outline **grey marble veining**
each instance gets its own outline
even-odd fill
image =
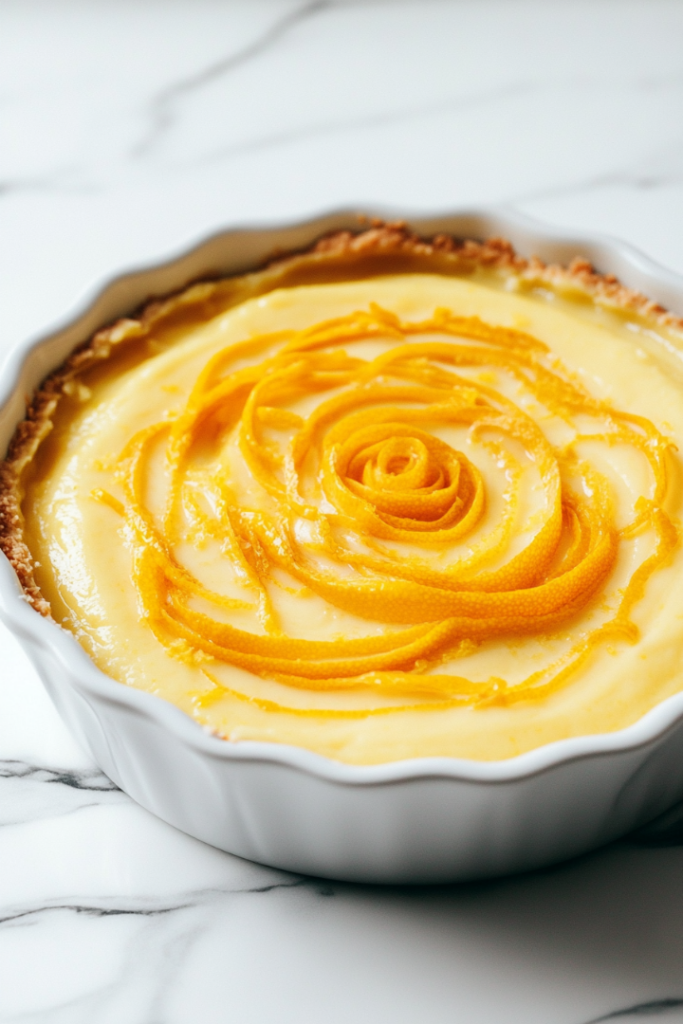
[[[131,148],[131,156],[140,157],[150,153],[176,121],[180,113],[179,108],[188,96],[223,78],[254,59],[266,57],[271,46],[275,45],[300,23],[330,7],[328,0],[312,0],[290,10],[283,10],[282,14],[266,26],[262,33],[238,50],[230,53],[200,69],[186,78],[173,81],[146,103],[150,122],[144,136]]]
[[[0,351],[62,318],[91,285],[124,267],[160,258],[223,224],[295,216],[334,206],[403,205],[413,209],[506,203],[572,231],[599,231],[621,236],[672,268],[683,271],[683,6],[676,0],[442,0],[388,3],[290,2],[7,0],[0,6]],[[77,1024],[347,1023],[586,1024],[615,1020],[683,1022],[683,807],[604,851],[548,871],[477,885],[403,889],[350,886],[294,876],[235,859],[184,836],[140,809],[104,777],[68,735],[12,638],[0,634],[0,1023]]]
[[[108,806],[124,797],[113,783],[96,768],[82,770],[45,768],[19,761],[5,760],[0,762],[0,827],[25,823],[39,817],[69,814],[89,807]]]

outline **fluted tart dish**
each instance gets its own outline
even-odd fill
[[[683,692],[683,549],[681,545],[683,417],[682,320],[579,257],[563,266],[520,255],[509,242],[465,240],[446,230],[425,234],[400,223],[376,223],[367,228],[329,230],[254,270],[180,286],[91,333],[39,383],[10,440],[0,479],[1,545],[18,578],[25,611],[74,639],[112,687],[170,703],[219,757],[305,757],[353,773],[421,766],[476,764],[485,772],[509,763],[513,778],[521,761],[594,737],[622,737]],[[461,877],[543,862],[549,853],[470,855],[465,867],[456,841],[405,869],[337,865],[246,849],[244,842],[218,839],[218,845],[285,866],[353,877]],[[683,784],[680,769],[650,812],[662,809]],[[110,773],[125,784],[106,734]],[[160,813],[205,839],[207,832]]]

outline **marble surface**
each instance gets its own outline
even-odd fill
[[[622,237],[683,273],[683,5],[677,0],[453,0],[383,3],[118,0],[0,2],[0,345],[2,353],[63,317],[96,284],[114,271],[175,252],[220,225],[309,214],[330,206],[387,204],[429,210],[477,204],[506,204],[553,225]],[[0,630],[0,1022],[66,1024],[186,1024],[197,1022],[372,1024],[573,1024],[622,1019],[683,1021],[683,816],[676,812],[646,833],[551,871],[486,884],[422,889],[356,887],[285,875],[214,851],[154,819],[112,786],[69,737],[12,637]]]

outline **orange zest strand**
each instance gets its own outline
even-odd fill
[[[667,562],[679,542],[678,530],[665,510],[669,441],[647,420],[612,408],[583,389],[537,338],[438,308],[428,320],[410,323],[373,304],[370,309],[319,323],[307,329],[260,336],[223,349],[207,362],[180,414],[135,434],[119,458],[117,474],[124,501],[100,490],[92,496],[124,515],[141,615],[170,655],[195,663],[223,663],[310,695],[350,692],[377,695],[381,705],[342,709],[296,706],[247,695],[201,668],[211,688],[195,696],[199,707],[227,698],[250,702],[266,713],[350,718],[412,710],[501,705],[544,698],[564,685],[600,644],[638,641],[638,631],[630,616],[653,573]],[[438,670],[464,648],[495,638],[549,637],[598,602],[616,566],[621,545],[649,533],[650,545],[604,622],[591,628],[586,617],[570,649],[549,666],[514,684],[496,678],[477,681]],[[631,445],[649,465],[650,487],[635,503],[632,521],[617,530],[609,482],[579,456],[582,442]],[[276,610],[278,589],[312,595],[368,624],[365,635],[318,641],[288,635]],[[503,374],[567,429],[569,440],[553,446],[525,407],[488,382]],[[182,552],[187,545],[214,545],[226,570],[226,588],[204,583],[184,565]],[[481,470],[444,438],[454,429],[496,464],[504,479],[502,498],[494,508]],[[521,462],[535,471],[543,499],[531,522],[522,521]],[[168,483],[163,507],[149,507],[149,479],[162,459]],[[380,342],[379,354],[367,355],[367,342]]]

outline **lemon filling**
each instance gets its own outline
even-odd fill
[[[58,621],[75,633],[98,665],[117,680],[164,696],[225,739],[288,742],[351,763],[372,763],[420,755],[502,759],[557,739],[622,728],[683,686],[683,557],[679,543],[681,480],[677,449],[683,439],[683,385],[672,343],[633,321],[552,296],[520,295],[481,274],[474,280],[407,273],[399,276],[283,288],[182,328],[172,343],[131,366],[101,370],[58,414],[53,435],[27,477],[24,507],[28,544],[41,565],[39,581]]]

